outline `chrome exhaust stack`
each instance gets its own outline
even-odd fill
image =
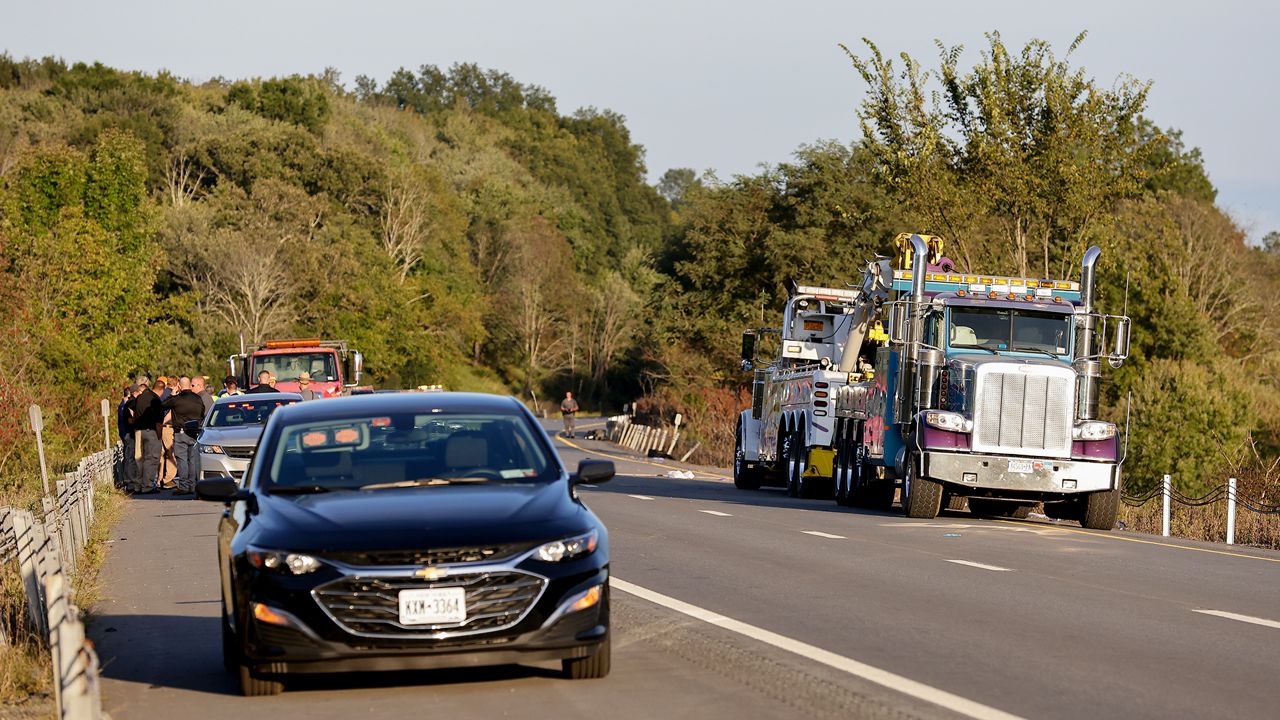
[[[1078,313],[1076,356],[1074,364],[1077,374],[1077,418],[1083,420],[1096,419],[1098,412],[1098,390],[1101,373],[1101,364],[1097,358],[1099,354],[1096,347],[1099,316],[1096,311],[1094,294],[1096,285],[1095,265],[1101,254],[1100,247],[1092,246],[1087,249],[1082,260],[1081,283],[1081,295],[1082,305]]]
[[[910,236],[912,251],[912,287],[911,298],[905,309],[907,313],[904,345],[899,360],[897,402],[894,419],[896,423],[906,423],[912,420],[914,405],[918,398],[914,384],[918,378],[920,345],[923,333],[923,308],[925,296],[925,286],[928,263],[928,246],[917,233]]]

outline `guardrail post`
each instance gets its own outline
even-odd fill
[[[1171,477],[1168,473],[1163,476],[1162,489],[1163,506],[1162,515],[1162,534],[1165,538],[1170,536],[1171,490]]]
[[[1231,477],[1228,482],[1228,492],[1227,527],[1226,544],[1233,545],[1235,537],[1236,509],[1237,478]]]

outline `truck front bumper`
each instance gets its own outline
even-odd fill
[[[1001,497],[1040,499],[1042,495],[1055,495],[1103,491],[1118,487],[1119,466],[1111,462],[1094,462],[1052,458],[1016,457],[951,452],[925,451],[922,455],[921,476],[961,488],[973,488],[974,494]]]

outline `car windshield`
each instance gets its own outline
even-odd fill
[[[954,308],[950,309],[949,343],[952,348],[971,347],[997,351],[1044,353],[1062,357],[1070,352],[1071,330],[1071,314],[1050,313],[991,308]]]
[[[302,352],[300,353],[261,355],[254,357],[251,378],[257,378],[260,372],[267,371],[276,377],[278,381],[296,381],[302,371],[308,372],[313,382],[326,382],[338,380],[333,352]]]
[[[212,427],[232,427],[246,425],[258,425],[265,424],[272,412],[279,407],[292,404],[298,401],[290,399],[260,400],[238,399],[232,402],[216,403],[212,409],[210,418],[205,426]]]
[[[520,414],[431,413],[331,419],[281,427],[264,482],[269,492],[322,492],[332,490],[372,490],[400,487],[425,487],[482,482],[515,483],[546,483],[559,476],[559,468],[543,442],[533,435],[531,424]]]

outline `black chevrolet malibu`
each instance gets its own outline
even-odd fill
[[[331,399],[279,408],[270,418],[249,471],[239,483],[229,477],[203,480],[196,485],[199,498],[229,503],[218,532],[222,601],[223,658],[247,695],[277,694],[289,674],[481,665],[560,660],[567,678],[601,678],[610,671],[608,543],[605,527],[577,497],[576,483],[607,481],[614,473],[612,462],[584,460],[572,475],[563,467],[547,435],[523,406],[510,397],[457,393],[402,393]]]

